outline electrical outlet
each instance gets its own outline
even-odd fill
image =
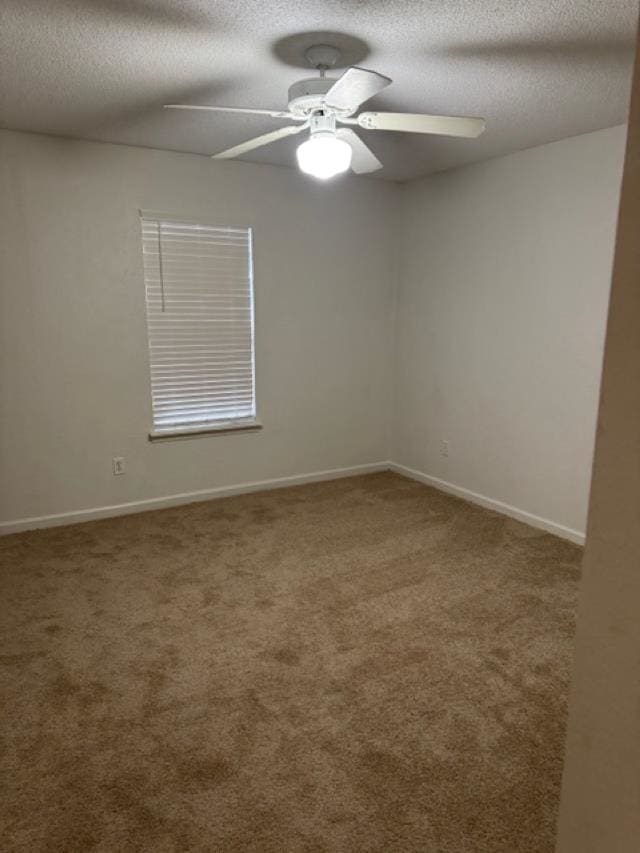
[[[442,440],[441,443],[441,454],[444,458],[449,456],[449,441],[447,440]]]
[[[125,457],[113,457],[112,462],[112,470],[114,475],[121,475],[125,473]]]

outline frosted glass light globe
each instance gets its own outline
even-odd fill
[[[338,138],[332,133],[314,133],[311,137],[300,145],[297,149],[297,158],[300,170],[322,180],[328,179],[340,173],[347,171],[351,163],[352,153],[350,145],[343,140]]]

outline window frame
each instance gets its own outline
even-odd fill
[[[256,432],[264,427],[258,417],[258,407],[256,351],[256,303],[254,241],[254,228],[250,225],[227,224],[223,225],[215,224],[206,216],[196,217],[191,214],[170,213],[166,211],[138,209],[138,221],[144,291],[144,303],[147,359],[152,428],[148,431],[148,441],[159,442],[228,434],[239,432]],[[144,241],[143,224],[145,220],[222,229],[246,230],[248,238],[248,265],[251,339],[251,368],[254,414],[250,417],[223,420],[222,418],[190,426],[186,424],[160,430],[155,427],[154,419],[149,320],[146,286],[146,273],[144,257]]]

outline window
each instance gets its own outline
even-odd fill
[[[142,212],[142,234],[153,419],[151,438],[194,432],[256,426],[252,254],[252,234],[249,228],[216,227],[194,223],[178,218],[156,216]]]

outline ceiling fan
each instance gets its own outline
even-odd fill
[[[214,159],[230,159],[283,138],[309,130],[309,136],[297,149],[298,165],[302,171],[319,179],[328,179],[351,168],[357,175],[379,170],[383,165],[352,128],[356,126],[366,130],[383,130],[471,138],[479,136],[485,130],[485,121],[480,118],[385,112],[364,112],[354,115],[362,104],[391,84],[391,79],[378,73],[355,66],[350,67],[337,79],[326,78],[324,73],[338,62],[341,54],[337,48],[327,45],[315,45],[305,52],[306,58],[321,76],[295,82],[288,91],[288,110],[278,110],[200,105],[168,104],[164,108],[262,115],[277,119],[287,119],[298,122],[259,136],[214,155]]]

